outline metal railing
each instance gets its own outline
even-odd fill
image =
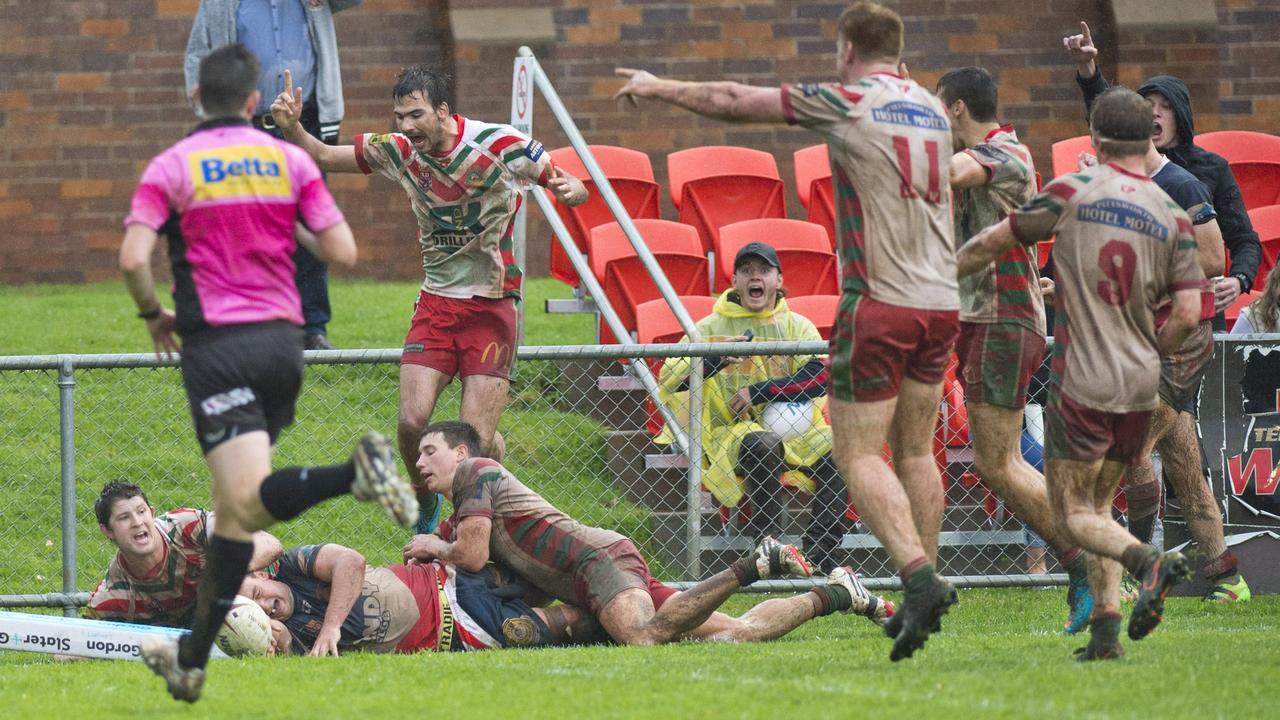
[[[99,533],[91,504],[104,482],[119,478],[140,484],[158,510],[209,506],[208,474],[195,441],[176,363],[145,354],[0,357],[1,446],[0,541],[7,551],[0,568],[0,605],[78,605],[101,578],[114,549]],[[685,584],[724,567],[754,543],[738,522],[744,513],[722,506],[701,487],[703,432],[694,423],[689,428],[691,462],[651,463],[654,458],[672,458],[671,450],[655,444],[646,428],[645,391],[601,391],[599,377],[626,373],[618,358],[648,359],[743,354],[742,343],[698,343],[683,345],[527,346],[519,348],[509,407],[501,427],[508,444],[507,467],[547,499],[585,523],[617,529],[636,540],[659,578]],[[369,427],[390,432],[396,423],[399,349],[306,352],[308,372],[295,427],[285,431],[276,452],[275,466],[325,464],[344,459],[355,439]],[[972,453],[962,437],[944,436],[947,510],[939,559],[944,573],[972,586],[1030,585],[1062,581],[1062,575],[1026,576],[1022,527],[972,473]],[[1200,426],[1214,486],[1231,528],[1275,527],[1278,523],[1245,510],[1274,500],[1265,491],[1266,477],[1241,479],[1227,471],[1228,459],[1248,451],[1250,423],[1280,422],[1275,406],[1245,416],[1238,397],[1253,360],[1280,352],[1280,336],[1219,336],[1202,395]],[[273,529],[287,546],[307,542],[337,542],[358,548],[374,563],[395,563],[407,538],[371,507],[336,499]],[[855,566],[874,587],[893,587],[897,581],[880,544],[858,523],[847,519],[839,559]],[[809,495],[788,490],[783,535],[797,543],[805,526]],[[774,356],[824,354],[828,345],[818,342],[752,343],[751,353]],[[692,363],[690,419],[698,423],[705,390],[697,363]],[[437,411],[443,418],[457,413],[457,385],[446,391]],[[1032,401],[1043,404],[1043,380],[1033,386]],[[1261,498],[1240,496],[1257,488]]]

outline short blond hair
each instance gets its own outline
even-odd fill
[[[860,0],[849,7],[839,17],[837,25],[840,39],[853,45],[861,60],[880,59],[898,60],[902,53],[904,32],[901,17],[894,11],[877,3],[864,0]]]

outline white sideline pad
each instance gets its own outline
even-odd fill
[[[156,634],[178,636],[190,633],[186,629],[162,627],[36,614],[0,611],[0,649],[114,660],[140,660],[140,644],[143,637]],[[214,646],[210,658],[227,658],[226,654]]]

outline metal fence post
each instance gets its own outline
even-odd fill
[[[702,576],[701,559],[701,486],[703,443],[703,358],[694,358],[690,364],[689,383],[690,412],[688,437],[688,474],[686,518],[687,565],[690,578],[698,579]]]
[[[61,488],[63,592],[69,594],[76,592],[76,524],[74,418],[74,390],[76,383],[72,356],[61,356],[58,379],[59,395]],[[64,617],[76,617],[76,609],[67,605],[63,610]]]

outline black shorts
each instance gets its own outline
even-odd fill
[[[183,337],[181,369],[198,440],[205,455],[223,442],[246,433],[266,430],[273,445],[281,430],[293,422],[296,401],[302,385],[304,334],[302,329],[285,321],[207,328]]]

